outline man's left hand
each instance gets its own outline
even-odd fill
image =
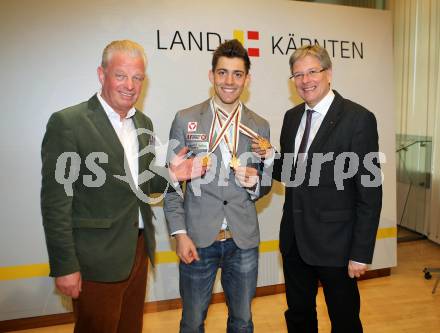
[[[258,139],[254,139],[256,138],[252,139],[251,149],[253,153],[257,156],[262,159],[269,159],[273,157],[275,153],[275,149],[272,147],[265,149],[260,147]]]
[[[366,264],[358,263],[351,260],[349,261],[348,270],[348,276],[349,274],[350,278],[354,278],[354,277],[358,278],[366,272],[368,267]]]
[[[247,188],[251,188],[257,184],[258,180],[258,172],[255,168],[249,167],[242,167],[240,166],[234,169],[236,178],[243,187]]]

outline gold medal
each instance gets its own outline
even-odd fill
[[[257,139],[259,148],[262,150],[267,150],[271,148],[273,148],[272,147],[269,141],[264,138],[260,136]]]
[[[204,155],[206,156],[203,156],[201,161],[202,165],[202,167],[207,167],[210,163],[211,157],[208,155]]]
[[[231,168],[235,170],[237,168],[240,166],[240,160],[235,156],[233,156],[230,161],[230,163],[229,163]]]

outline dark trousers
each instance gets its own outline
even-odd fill
[[[141,333],[142,329],[143,311],[146,291],[147,269],[147,260],[144,248],[144,241],[142,233],[138,238],[138,240],[135,259],[131,273],[127,280],[113,283],[106,283],[82,280],[82,290],[79,298],[73,301],[73,306],[75,317],[75,333]]]
[[[285,313],[285,317],[289,333],[318,333],[318,325],[316,307],[316,299],[318,288],[318,280],[322,285],[332,327],[331,333],[360,333],[363,331],[361,322],[359,317],[360,307],[360,298],[356,279],[351,279],[348,275],[348,267],[332,267],[312,266],[307,264],[301,259],[296,244],[292,244],[291,251],[287,254],[283,254],[283,266],[286,290],[286,294],[288,309]]]

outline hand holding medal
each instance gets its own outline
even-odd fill
[[[188,147],[183,147],[174,157],[169,164],[169,173],[170,177],[173,182],[187,180],[202,177],[206,172],[209,168],[211,164],[209,158],[205,163],[204,159],[205,157],[193,157],[194,153],[190,151]]]
[[[235,176],[241,185],[242,186],[246,188],[250,188],[254,187],[257,183],[259,178],[257,169],[256,169],[252,167],[246,167],[238,166],[235,170]]]
[[[258,138],[252,138],[252,146],[251,144],[252,151],[262,159],[267,159],[271,157],[274,153],[275,150],[268,140],[260,136],[256,137]]]
[[[265,159],[270,157],[274,152],[273,148],[269,141],[265,138],[261,136],[256,132],[243,124],[239,122],[238,128],[240,132],[252,139],[252,151],[257,154],[260,158]],[[216,113],[220,114],[220,118],[227,119],[229,115],[223,110],[218,108]],[[239,159],[232,159],[231,162],[234,166],[239,166]]]

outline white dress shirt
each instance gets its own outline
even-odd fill
[[[139,164],[138,160],[139,152],[139,146],[136,129],[134,125],[132,117],[133,117],[136,111],[134,107],[129,110],[125,118],[121,119],[119,114],[113,110],[113,108],[102,98],[99,92],[97,96],[120,141],[124,151],[125,157],[127,160],[132,178],[137,188],[138,188],[138,184]],[[140,229],[144,228],[144,223],[139,210],[139,227]]]
[[[308,141],[305,149],[305,153],[307,153],[309,148],[319,129],[325,116],[327,113],[335,96],[332,90],[330,89],[327,95],[313,108],[312,108],[305,104],[305,111],[302,117],[295,139],[295,143],[294,158],[296,162],[297,155],[306,126],[307,110],[311,109],[313,110],[311,124]]]

